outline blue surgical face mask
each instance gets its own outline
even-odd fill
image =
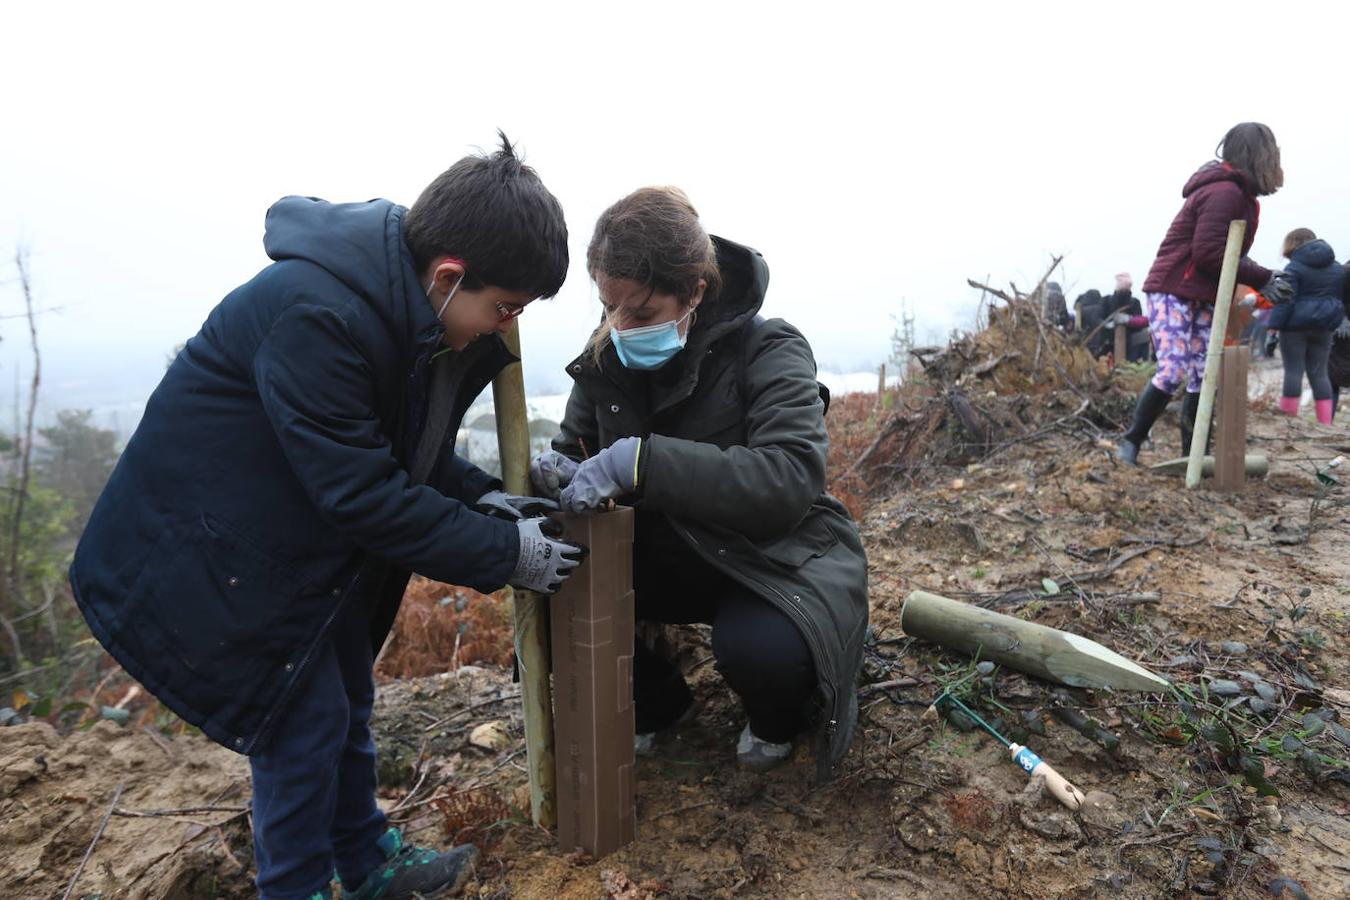
[[[685,347],[688,333],[681,334],[679,327],[693,312],[692,306],[690,311],[679,319],[653,325],[621,330],[611,327],[610,336],[620,360],[625,367],[636,370],[654,370],[662,367]]]

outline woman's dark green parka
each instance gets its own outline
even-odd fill
[[[658,374],[626,370],[607,344],[598,362],[589,349],[567,367],[574,384],[554,449],[579,461],[628,435],[644,437],[639,509],[660,513],[701,558],[789,616],[810,646],[818,675],[818,774],[823,781],[847,752],[857,720],[856,684],[868,618],[866,558],[856,529],[842,504],[824,491],[828,439],[812,350],[803,335],[785,321],[756,319],[768,284],[768,266],[755,250],[714,237],[723,284],[718,296],[700,305],[685,349]]]

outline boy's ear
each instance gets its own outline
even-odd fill
[[[440,258],[432,264],[431,282],[432,288],[439,288],[447,291],[454,285],[462,279],[465,273],[465,265],[463,261],[453,257],[446,256]]]

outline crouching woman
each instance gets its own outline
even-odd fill
[[[868,617],[866,558],[855,526],[841,503],[824,491],[828,439],[824,419],[827,397],[817,383],[813,354],[807,340],[787,322],[759,317],[768,281],[768,267],[756,250],[707,234],[687,197],[675,188],[641,188],[602,213],[589,246],[586,262],[605,311],[588,347],[567,368],[574,383],[558,438],[531,465],[535,486],[576,513],[620,500],[636,509],[634,564],[637,621],[710,624],[717,669],[742,702],[747,722],[737,741],[737,760],[744,768],[769,769],[787,760],[798,736],[815,729],[818,775],[823,781],[847,751],[857,719],[856,685]],[[692,713],[693,697],[679,668],[639,641],[634,651],[634,691],[639,749]]]

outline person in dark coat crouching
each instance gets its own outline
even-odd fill
[[[555,590],[579,559],[578,548],[553,540],[536,504],[501,493],[501,483],[453,454],[453,437],[465,408],[501,367],[514,360],[498,335],[534,298],[556,294],[568,268],[567,233],[560,205],[504,139],[500,152],[461,160],[436,179],[409,210],[384,200],[339,205],[300,196],[281,199],[267,213],[264,247],[274,262],[222,300],[168,368],[93,512],[69,572],[77,601],[95,636],[120,664],[163,703],[214,740],[251,758],[257,886],[263,900],[328,898],[335,869],[345,898],[389,900],[458,891],[473,870],[473,846],[438,852],[406,844],[377,805],[375,749],[369,725],[374,693],[372,663],[396,613],[410,572],[490,592],[508,583],[539,591]]]
[[[605,310],[590,346],[567,367],[574,383],[558,437],[531,465],[534,484],[573,511],[594,509],[616,499],[636,506],[634,577],[637,620],[667,623],[710,623],[717,668],[741,700],[748,720],[736,744],[739,765],[761,771],[788,760],[796,736],[815,728],[817,776],[827,779],[850,745],[857,718],[856,684],[868,618],[866,560],[856,527],[840,502],[825,492],[827,394],[818,386],[812,350],[802,334],[783,320],[760,318],[769,272],[759,252],[706,233],[686,195],[673,188],[644,188],[617,202],[599,217],[588,251],[587,264]],[[693,698],[680,670],[639,641],[633,663],[638,749],[691,713]]]
[[[1175,393],[1184,388],[1181,416],[1182,454],[1189,452],[1230,221],[1243,220],[1246,224],[1237,281],[1258,287],[1272,303],[1289,299],[1289,281],[1245,256],[1254,241],[1260,213],[1259,196],[1272,194],[1284,184],[1279,147],[1271,130],[1261,123],[1245,122],[1230,128],[1218,147],[1218,158],[1205,164],[1189,178],[1182,191],[1183,204],[1170,225],[1143,286],[1157,363],[1156,373],[1139,398],[1131,425],[1118,442],[1117,456],[1122,462],[1137,466],[1139,450]]]

